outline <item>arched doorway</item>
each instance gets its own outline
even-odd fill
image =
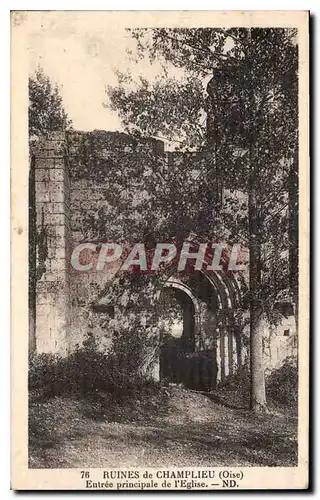
[[[161,323],[160,372],[160,378],[170,382],[179,383],[183,381],[184,371],[184,360],[187,355],[195,351],[195,309],[192,300],[185,291],[174,287],[167,287],[162,294],[162,299],[164,299],[165,309]]]
[[[162,323],[160,355],[160,379],[168,382],[177,383],[181,383],[187,387],[199,390],[211,390],[216,386],[217,376],[217,366],[215,349],[213,345],[210,349],[200,349],[199,337],[200,335],[200,306],[198,300],[187,285],[178,280],[171,277],[168,280],[162,292],[162,297],[165,308],[164,315],[166,318]],[[173,313],[170,318],[170,306]]]
[[[241,339],[239,333],[241,329],[241,292],[239,284],[235,277],[221,274],[196,271],[188,275],[179,273],[173,266],[161,293],[164,294],[168,288],[175,291],[174,299],[178,302],[182,312],[183,324],[180,328],[180,336],[176,335],[179,327],[175,325],[176,331],[168,331],[161,336],[160,360],[160,378],[169,381],[183,384],[194,389],[209,390],[214,389],[218,381],[222,381],[235,372],[241,364]]]

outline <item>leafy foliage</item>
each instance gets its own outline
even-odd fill
[[[121,118],[127,132],[132,133],[139,133],[150,137],[154,136],[168,140],[179,142],[179,149],[200,147],[204,142],[205,127],[203,118],[205,103],[202,84],[198,77],[187,75],[182,81],[172,78],[158,77],[153,83],[140,76],[137,90],[132,88],[133,78],[119,74],[120,85],[115,88],[108,86],[108,95],[111,101],[111,109],[119,112]]]
[[[197,232],[198,236],[207,239],[212,232],[212,220],[219,189],[215,174],[215,164],[210,154],[173,152],[167,155],[148,149],[140,137],[124,136],[132,140],[119,151],[106,147],[107,133],[96,131],[86,134],[82,147],[85,165],[81,165],[81,157],[78,153],[71,161],[72,176],[87,177],[100,183],[99,192],[105,201],[93,206],[91,202],[81,204],[80,213],[82,224],[81,229],[86,240],[96,241],[111,240],[124,244],[145,241],[149,239],[155,242],[175,239],[180,242],[187,238],[191,232]],[[69,133],[70,146],[80,147]]]
[[[249,222],[247,198],[238,195],[240,190],[244,195],[249,193],[249,174],[254,167],[254,185],[256,194],[255,223],[257,227],[258,253],[257,271],[260,276],[261,285],[254,297],[263,304],[266,311],[271,312],[280,293],[289,290],[288,235],[288,189],[293,182],[290,173],[297,151],[298,91],[296,30],[290,29],[234,28],[230,29],[192,28],[181,29],[162,28],[158,29],[135,29],[130,32],[137,42],[138,57],[161,60],[165,67],[176,67],[185,71],[185,77],[177,81],[161,77],[153,85],[141,78],[139,88],[133,89],[124,75],[119,75],[119,86],[108,91],[113,110],[117,110],[128,130],[135,130],[142,134],[159,135],[180,140],[180,150],[196,148],[212,154],[198,179],[193,179],[183,163],[172,168],[171,178],[166,180],[169,199],[175,200],[176,196],[170,192],[170,186],[183,185],[183,190],[179,191],[179,202],[172,211],[176,210],[177,219],[201,236],[201,227],[206,228],[208,235],[214,231],[218,236],[234,238],[249,246]],[[211,195],[215,189],[214,180],[218,175],[231,192],[224,200],[221,212],[214,210],[216,202]],[[191,225],[183,199],[187,199],[193,216]],[[205,97],[204,78],[212,74]],[[184,176],[181,183],[175,182],[178,176]],[[204,111],[207,115],[206,129],[204,123]],[[198,207],[199,196],[204,204]],[[297,201],[297,188],[293,195]]]
[[[62,99],[58,85],[52,85],[49,78],[44,74],[43,70],[39,67],[33,76],[29,77],[29,136],[39,136],[44,135],[48,132],[63,131],[70,128],[72,123],[64,109]]]
[[[234,28],[226,30],[205,28],[181,29],[160,28],[156,29],[134,29],[131,34],[137,40],[138,56],[143,57],[147,54],[151,61],[158,58],[173,66],[184,69],[193,82],[197,82],[195,95],[198,96],[199,82],[207,75],[213,75],[207,86],[207,100],[196,98],[190,116],[190,122],[195,119],[195,108],[199,117],[204,107],[207,114],[205,141],[199,145],[211,153],[216,165],[215,173],[231,191],[238,190],[247,195],[247,212],[242,214],[239,206],[236,217],[233,208],[219,211],[220,227],[225,229],[228,235],[241,234],[249,248],[250,260],[250,293],[248,298],[250,306],[251,372],[252,378],[251,405],[258,410],[266,407],[264,371],[259,359],[263,349],[263,342],[259,324],[265,312],[272,321],[274,305],[280,294],[290,293],[297,306],[297,280],[293,283],[292,263],[297,249],[297,242],[294,238],[294,224],[288,224],[288,205],[290,209],[289,217],[292,221],[297,200],[297,190],[288,188],[292,182],[291,170],[296,158],[298,145],[298,50],[295,38],[296,30],[277,28]],[[120,80],[118,89],[109,93],[114,107],[120,109],[120,116],[146,132],[154,131],[160,125],[153,110],[160,101],[152,95],[141,90],[126,92]],[[163,92],[170,99],[173,130],[185,130],[185,117],[183,100],[169,94],[164,83]],[[202,214],[206,218],[209,231],[218,226],[212,224],[215,204],[209,194],[215,190],[210,177],[204,176],[209,209]],[[162,95],[157,85],[156,96]]]
[[[145,377],[141,376],[139,372],[140,367],[138,350],[141,345],[134,337],[131,342],[127,342],[128,338],[119,334],[120,345],[115,339],[114,346],[111,352],[107,355],[99,350],[96,340],[90,333],[87,339],[80,348],[65,358],[51,354],[31,354],[29,362],[29,389],[38,392],[41,397],[52,397],[65,394],[93,394],[99,391],[111,394],[118,399],[130,393],[136,393],[148,384]]]
[[[298,373],[297,360],[288,356],[282,366],[272,371],[266,378],[266,389],[268,405],[276,408],[283,407],[296,410],[298,401]],[[213,399],[223,404],[238,408],[244,407],[245,408],[249,406],[250,384],[250,372],[248,366],[243,366],[239,372],[230,376],[224,383],[220,383],[219,387],[213,394]]]
[[[282,366],[270,374],[266,382],[267,396],[277,405],[283,405],[297,410],[298,400],[298,373],[297,360],[294,358],[288,357]]]

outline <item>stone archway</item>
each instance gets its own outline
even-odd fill
[[[237,320],[241,298],[241,293],[239,284],[233,276],[228,276],[216,273],[196,272],[188,277],[181,278],[176,276],[176,271],[173,267],[164,285],[164,289],[173,288],[188,297],[193,324],[192,332],[193,338],[193,349],[186,349],[182,341],[170,339],[166,347],[172,345],[180,347],[180,358],[186,357],[194,360],[193,367],[191,362],[182,364],[182,368],[177,368],[177,372],[181,369],[186,372],[186,366],[193,371],[191,384],[195,388],[201,388],[210,389],[214,388],[217,382],[225,380],[228,376],[233,374],[241,364],[241,339],[238,334],[239,330]],[[163,360],[160,359],[160,379],[164,376]],[[183,381],[178,373],[176,376],[171,378],[172,381]],[[176,360],[177,366],[180,360]],[[190,379],[187,383],[190,387]]]
[[[164,286],[162,292],[165,294],[167,290],[174,290],[174,296],[181,308],[183,321],[181,334],[177,337],[173,332],[168,331],[161,334],[161,343],[159,356],[160,366],[160,379],[176,383],[182,383],[187,387],[199,390],[211,390],[216,386],[217,378],[217,368],[216,355],[214,345],[209,349],[202,348],[201,341],[201,307],[200,302],[192,289],[185,283],[175,277],[170,276]]]
[[[172,382],[179,383],[183,382],[187,384],[186,375],[186,368],[187,360],[196,351],[196,340],[198,335],[199,325],[199,305],[197,300],[187,285],[176,279],[169,278],[164,285],[161,295],[168,295],[171,301],[176,301],[177,309],[181,310],[176,313],[176,317],[171,318],[171,321],[167,319],[167,328],[163,328],[164,323],[162,323],[160,350],[159,356],[160,366],[160,379]],[[169,314],[166,310],[166,318]]]

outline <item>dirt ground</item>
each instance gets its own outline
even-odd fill
[[[290,412],[279,410],[257,416],[246,409],[239,409],[222,406],[205,395],[184,389],[180,387],[163,388],[161,395],[150,396],[142,401],[136,398],[116,402],[110,395],[100,395],[88,398],[70,397],[55,397],[45,401],[32,398],[29,405],[29,467],[34,468],[123,467],[249,466],[295,466],[297,462],[297,418]]]

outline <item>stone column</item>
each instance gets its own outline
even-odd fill
[[[226,363],[225,336],[225,332],[224,328],[220,328],[220,363],[221,375],[221,379],[220,377],[221,382],[224,382],[227,374],[226,373]]]
[[[228,355],[229,371],[229,375],[232,375],[234,372],[234,357],[235,351],[233,339],[234,333],[233,318],[229,316],[228,319],[227,329],[228,335]]]
[[[214,331],[214,349],[216,358],[217,368],[217,376],[216,381],[218,384],[221,380],[221,362],[220,343],[220,336],[219,329],[216,327]]]
[[[35,166],[35,195],[37,242],[37,254],[36,258],[37,272],[36,297],[36,352],[41,353],[54,353],[62,355],[66,355],[68,348],[68,335],[70,323],[69,311],[70,307],[69,276],[70,250],[70,220],[69,207],[70,191],[65,139],[64,135],[55,133],[48,138],[39,142],[34,152]]]

